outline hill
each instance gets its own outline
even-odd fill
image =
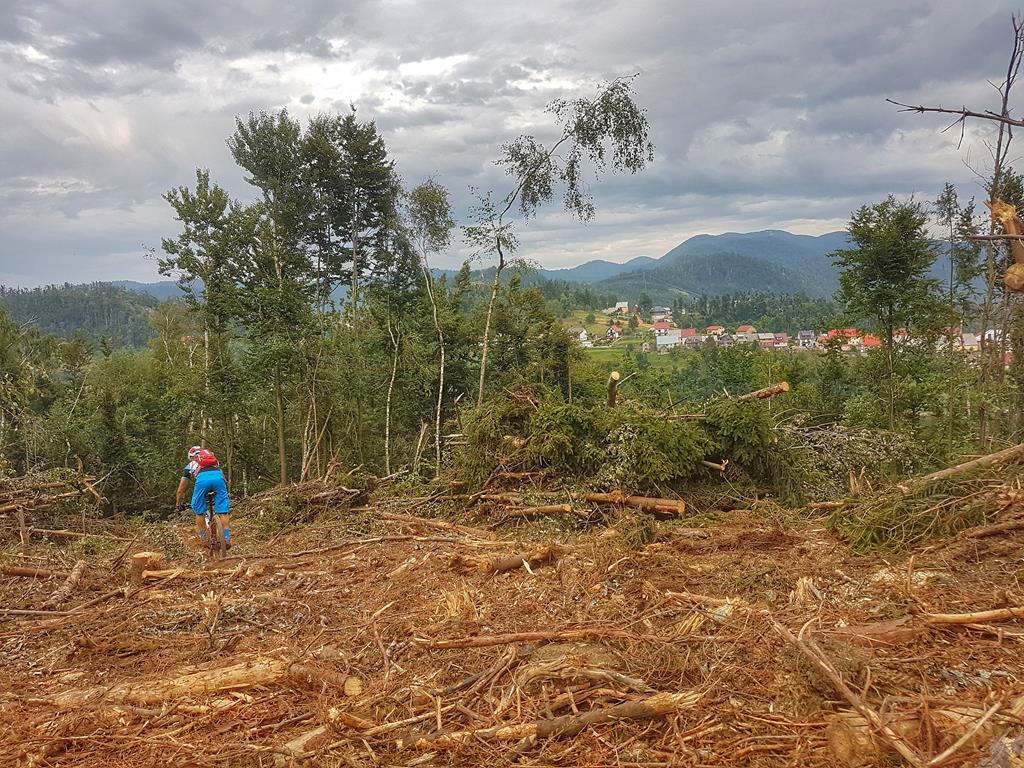
[[[119,338],[127,346],[142,346],[153,336],[149,321],[150,311],[159,303],[156,298],[146,293],[134,292],[112,284],[99,282],[79,285],[66,284],[30,289],[11,289],[0,286],[0,302],[15,322],[36,324],[43,332],[66,338],[79,331],[94,342],[104,337]]]
[[[573,283],[596,282],[625,273],[652,268],[658,264],[658,259],[645,256],[640,256],[623,263],[618,263],[605,260],[592,260],[571,268],[557,269],[537,269],[538,274],[545,278]]]
[[[667,302],[680,295],[690,296],[742,292],[804,293],[816,297],[832,295],[838,287],[838,273],[828,254],[849,244],[846,232],[834,232],[819,236],[798,235],[778,230],[767,230],[760,232],[694,236],[676,246],[651,265],[641,270],[631,270],[602,280],[594,287],[624,295],[633,295],[642,290],[658,302]]]

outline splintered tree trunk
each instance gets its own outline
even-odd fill
[[[761,399],[770,398],[790,391],[790,384],[784,381],[765,388],[748,393],[738,397],[736,401],[745,402]]]
[[[618,371],[612,371],[609,375],[607,383],[607,407],[612,408],[616,406],[618,384],[620,379],[620,375]]]
[[[389,318],[387,325],[387,330],[393,346],[392,367],[387,391],[385,407],[385,438],[384,442],[385,452],[385,475],[391,475],[391,408],[399,358],[399,341],[392,329]]]

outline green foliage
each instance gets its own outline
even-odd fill
[[[599,481],[609,487],[639,491],[654,491],[691,478],[700,471],[700,462],[714,447],[713,439],[699,426],[689,421],[670,421],[648,414],[635,415],[630,414],[623,417],[619,425],[609,433],[605,447],[606,459],[598,475]]]
[[[118,345],[141,348],[153,336],[148,317],[158,301],[147,295],[131,291],[106,283],[96,283],[79,285],[63,284],[30,289],[19,289],[0,286],[0,303],[15,324],[33,324],[42,334],[52,334],[68,340],[78,339],[93,345],[105,338]]]

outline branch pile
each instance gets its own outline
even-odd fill
[[[1001,516],[1010,516],[995,529],[1004,532],[1024,525],[1019,513],[1024,497],[1024,444],[919,477],[912,478],[886,491],[849,500],[831,514],[829,526],[856,549],[864,551],[879,548],[905,548],[930,540],[952,535],[976,526],[987,526]]]

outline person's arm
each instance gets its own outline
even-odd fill
[[[175,502],[176,506],[180,508],[182,505],[182,499],[187,488],[188,484],[188,478],[182,477],[179,482],[176,492]]]

